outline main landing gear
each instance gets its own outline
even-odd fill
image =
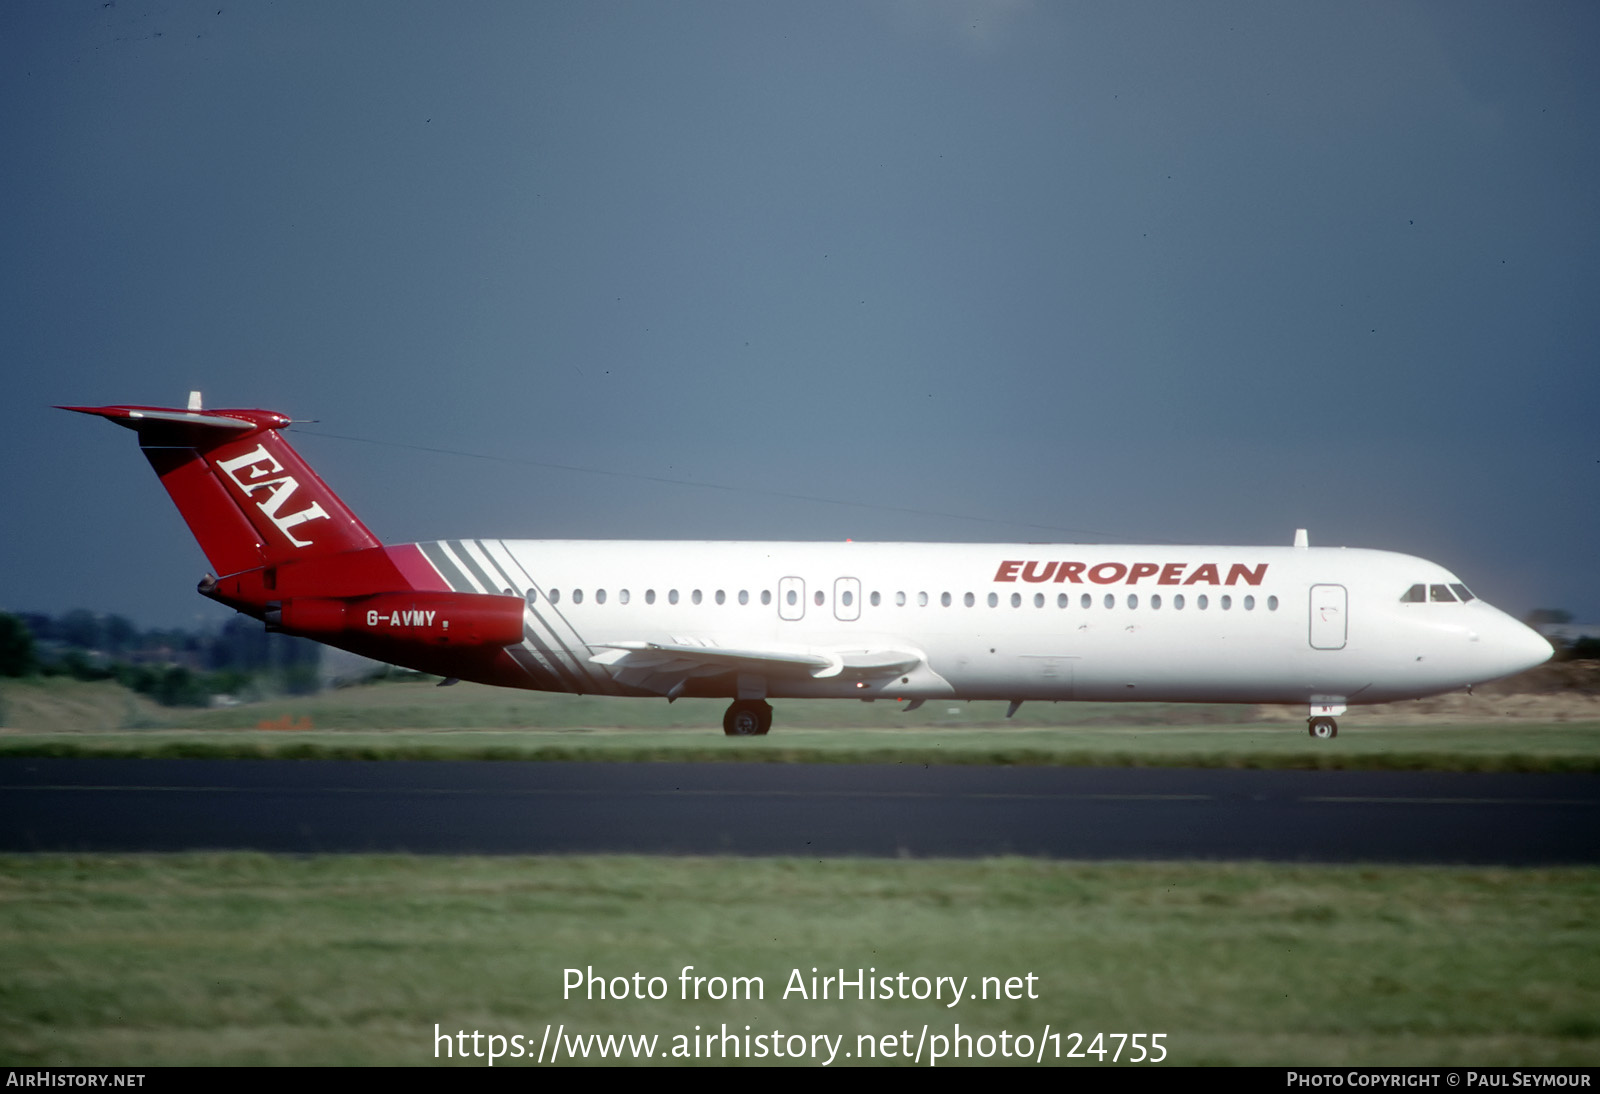
[[[726,735],[738,736],[766,735],[770,730],[773,712],[770,704],[763,700],[739,700],[732,703],[724,714],[723,727]]]
[[[1332,717],[1313,717],[1308,720],[1308,732],[1311,737],[1321,740],[1326,740],[1336,738],[1338,731],[1337,723]]]

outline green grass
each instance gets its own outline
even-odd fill
[[[102,733],[0,734],[0,756],[130,756],[155,758],[421,760],[489,760],[647,762],[909,763],[1102,766],[1165,766],[1331,770],[1410,770],[1592,773],[1600,770],[1600,728],[1589,726],[1398,727],[1344,730],[1336,742],[1316,742],[1290,727],[1205,727],[941,730],[933,729],[785,730],[765,738],[731,739],[709,730],[445,730],[268,732],[256,730],[119,731]]]
[[[178,855],[0,857],[0,1058],[10,1065],[309,1064],[433,1064],[433,1027],[538,1038],[547,1022],[585,1033],[691,1034],[694,1027],[847,1036],[929,1031],[978,1033],[1062,1031],[1165,1032],[1171,1064],[1595,1064],[1600,1049],[1600,871],[1176,864],[665,859],[602,857],[483,859]],[[953,1010],[931,1002],[783,999],[790,972],[816,968],[967,977],[1035,975],[1038,999],[964,1000]],[[672,990],[662,1002],[562,999],[563,969],[592,967],[606,976],[662,976]],[[703,976],[762,976],[766,998],[741,1002],[679,1000],[679,969],[690,964]]]
[[[18,730],[213,729],[255,728],[261,721],[310,718],[318,729],[560,729],[576,727],[613,729],[719,731],[726,700],[686,699],[671,704],[664,700],[542,693],[462,683],[445,689],[427,681],[384,683],[324,691],[318,694],[216,709],[163,708],[111,681],[90,683],[54,678],[0,681],[0,696],[9,711],[5,725]],[[1013,719],[1006,719],[1004,702],[930,701],[917,711],[902,711],[897,703],[841,700],[778,700],[776,730],[807,728],[1053,728],[1079,726],[1217,725],[1258,721],[1259,709],[1246,705],[1086,703],[1026,703]],[[1304,718],[1290,716],[1275,724],[1304,726]]]
[[[157,707],[115,685],[56,680],[7,684],[4,693],[16,728],[0,731],[0,755],[101,755],[231,758],[466,759],[1128,765],[1496,771],[1600,771],[1600,723],[1441,725],[1384,724],[1381,711],[1355,711],[1343,718],[1340,736],[1333,742],[1312,741],[1294,717],[1262,718],[1253,708],[1136,704],[1029,704],[1010,722],[1001,703],[934,702],[912,713],[886,703],[782,701],[771,736],[730,740],[720,734],[721,701],[687,700],[676,703],[511,692],[463,684],[446,690],[426,684],[389,684],[217,710],[176,710]],[[313,728],[263,731],[261,724]]]

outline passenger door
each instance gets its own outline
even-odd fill
[[[1326,650],[1344,649],[1347,641],[1347,591],[1344,586],[1333,584],[1319,584],[1312,586],[1310,593],[1310,613],[1309,638],[1312,648]]]

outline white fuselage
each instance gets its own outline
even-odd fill
[[[1288,547],[762,542],[453,540],[418,545],[451,587],[463,592],[513,593],[527,599],[526,639],[516,656],[541,688],[589,693],[660,694],[673,666],[623,672],[622,651],[661,647],[817,657],[831,667],[746,672],[754,694],[776,697],[930,698],[1368,704],[1434,694],[1518,672],[1549,657],[1549,644],[1522,624],[1465,591],[1458,578],[1434,563],[1401,554],[1363,549]],[[1416,602],[1403,599],[1417,586],[1460,590]]]

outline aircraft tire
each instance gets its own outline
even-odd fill
[[[744,736],[765,735],[769,732],[772,719],[772,707],[763,700],[740,700],[732,703],[725,713],[723,721],[724,734],[730,736]]]
[[[1308,720],[1308,734],[1315,739],[1326,740],[1336,738],[1338,730],[1335,719],[1324,717],[1319,717]]]

